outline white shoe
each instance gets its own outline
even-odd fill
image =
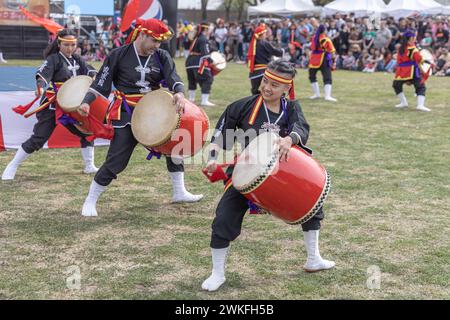
[[[88,165],[87,167],[86,165],[83,171],[83,173],[87,174],[91,174],[96,173],[99,169],[93,165]]]
[[[210,276],[202,284],[202,289],[209,291],[214,291],[218,290],[221,285],[226,282],[225,273],[225,266],[227,258],[228,253],[230,246],[226,247],[227,248],[217,249],[211,248],[212,266],[213,264],[212,272]]]
[[[303,232],[304,236],[304,241],[308,256],[307,257],[307,261],[303,268],[307,272],[315,272],[323,270],[327,270],[332,268],[335,266],[335,262],[326,260],[321,257],[319,250],[319,230],[310,230],[312,231]]]
[[[319,259],[321,260],[312,261],[308,260],[307,261],[303,268],[305,272],[310,272],[308,273],[317,272],[322,270],[326,270],[331,269],[335,266],[335,262],[323,259]]]
[[[24,151],[22,147],[19,147],[14,157],[5,169],[2,175],[2,180],[6,181],[10,180],[14,180],[16,172],[21,163],[31,155],[29,154]]]
[[[184,183],[184,172],[169,172],[172,182],[173,192],[172,203],[187,202],[195,202],[199,201],[203,198],[203,194],[197,195],[192,194],[186,190]]]
[[[416,109],[418,111],[428,112],[432,110],[424,106],[417,106]]]
[[[3,181],[14,180],[16,172],[18,168],[18,167],[13,164],[14,163],[9,163],[7,167],[5,169],[2,175],[2,179]]]
[[[93,180],[90,186],[89,192],[87,197],[83,205],[82,212],[82,216],[89,217],[96,217],[97,215],[96,205],[97,201],[101,194],[105,191],[107,187],[105,186],[100,185]]]
[[[189,101],[194,102],[195,102],[196,91],[194,90],[189,90]]]
[[[216,105],[210,102],[209,101],[209,94],[202,94],[201,97],[201,106],[214,106]]]
[[[172,198],[172,203],[180,203],[184,202],[191,203],[200,201],[204,196],[201,194],[195,195],[190,193],[186,191],[185,193],[181,194],[175,194]]]
[[[98,216],[96,208],[96,203],[94,203],[91,201],[87,199],[86,199],[83,205],[82,212],[82,216],[89,217],[96,217]]]
[[[89,174],[96,173],[98,170],[94,163],[94,147],[90,147],[81,148],[81,151],[85,167],[83,171],[85,174]]]
[[[211,107],[216,105],[208,101],[205,102],[203,102],[202,101],[201,106],[205,106],[209,107],[210,106]]]
[[[408,107],[408,103],[405,95],[404,92],[402,92],[397,95],[400,100],[400,104],[398,104],[394,107],[397,108],[406,108]]]
[[[428,112],[432,110],[424,106],[425,102],[425,96],[422,95],[418,95],[417,98],[417,105],[416,110],[421,111]]]
[[[337,99],[333,98],[331,95],[332,89],[332,85],[328,84],[327,83],[324,87],[325,95],[325,100],[328,101],[333,102],[337,102]]]
[[[220,286],[224,283],[225,283],[226,279],[225,277],[220,277],[213,274],[211,274],[211,276],[204,281],[201,286],[203,290],[209,291],[211,291],[209,292],[218,290]]]
[[[2,63],[7,64],[8,62],[4,59],[3,54],[4,53],[0,52],[0,63]]]
[[[333,102],[337,102],[337,99],[334,98],[330,96],[331,97],[325,97],[324,99],[327,101]]]
[[[314,95],[309,98],[312,100],[313,100],[321,98],[320,93],[320,88],[318,82],[313,82],[315,83],[311,83],[312,90],[314,94]]]

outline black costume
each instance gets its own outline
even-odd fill
[[[161,85],[176,93],[184,91],[184,85],[176,71],[174,62],[167,51],[158,48],[151,56],[139,56],[134,42],[113,50],[103,64],[96,79],[91,86],[90,90],[107,98],[112,90],[112,84],[117,89],[115,101],[110,105],[108,117],[112,122],[114,129],[114,137],[111,142],[105,162],[97,173],[94,179],[99,185],[106,186],[121,172],[126,168],[133,151],[138,142],[132,134],[131,125],[131,117],[134,106],[145,93],[159,89]],[[185,170],[183,164],[175,164],[170,157],[166,157],[168,172],[181,172]],[[85,102],[92,100],[87,94]],[[116,99],[120,97],[126,98],[121,101]]]
[[[36,79],[39,87],[43,88],[45,91],[40,102],[41,110],[35,113],[38,121],[34,126],[32,136],[26,141],[22,145],[23,150],[29,154],[42,148],[48,140],[56,127],[55,104],[53,103],[47,104],[49,95],[55,95],[57,90],[64,82],[73,77],[79,75],[84,75],[95,76],[96,70],[87,64],[79,56],[74,55],[70,58],[65,57],[61,52],[57,52],[48,56],[46,60],[41,66],[36,73]],[[64,126],[72,133],[80,137],[81,148],[93,146],[93,143],[86,140],[87,135],[81,132],[72,124]]]
[[[254,71],[249,73],[249,78],[251,82],[251,93],[254,95],[259,94],[259,87],[263,76],[268,64],[271,60],[272,56],[282,57],[283,53],[283,49],[279,49],[274,47],[270,42],[261,39],[257,41],[256,46],[256,52],[254,60]]]
[[[195,91],[197,87],[197,84],[200,85],[202,94],[210,94],[212,85],[214,79],[211,70],[208,66],[212,61],[210,57],[210,50],[208,40],[204,34],[200,33],[200,35],[196,38],[191,46],[190,51],[185,63],[189,87],[189,90]]]
[[[258,95],[241,99],[229,105],[221,116],[216,127],[216,131],[211,141],[222,148],[230,150],[233,146],[235,138],[230,140],[227,136],[227,130],[236,130],[240,129],[245,132],[250,129],[254,129],[259,134],[268,128],[277,130],[282,138],[288,135],[292,138],[293,142],[311,154],[311,150],[305,146],[309,135],[309,126],[305,119],[299,103],[296,101],[287,100],[284,98],[280,101],[281,105],[285,105],[286,112],[280,106],[280,113],[276,114],[268,109],[266,114],[263,103],[258,111],[256,106],[262,97]],[[211,247],[215,249],[225,248],[229,246],[229,242],[237,238],[240,235],[243,218],[248,208],[248,200],[231,185],[227,183],[231,177],[234,166],[229,166],[226,172],[228,179],[224,184],[228,185],[220,201],[216,210],[216,216],[212,225]],[[322,207],[315,216],[302,225],[303,231],[316,230],[320,230],[320,222],[324,216]],[[239,137],[235,137],[245,148],[250,141],[240,141]],[[257,114],[252,124],[251,122],[252,114]],[[267,113],[270,119],[268,122]]]

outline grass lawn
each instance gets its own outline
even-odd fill
[[[227,283],[216,293],[205,293],[199,286],[209,276],[211,267],[209,241],[215,206],[223,191],[220,184],[209,184],[200,171],[201,165],[186,165],[186,185],[190,191],[204,194],[206,199],[196,204],[170,204],[171,186],[163,160],[146,161],[144,148],[137,147],[128,167],[101,197],[98,204],[99,218],[85,219],[80,214],[92,177],[83,175],[80,151],[76,149],[44,150],[36,153],[21,166],[13,182],[0,182],[0,299],[450,299],[450,79],[432,77],[427,83],[427,106],[433,110],[429,113],[416,112],[412,87],[404,86],[411,108],[397,111],[393,106],[398,103],[392,88],[392,74],[368,74],[338,71],[334,73],[334,96],[340,100],[335,104],[306,99],[311,93],[306,70],[300,70],[296,82],[296,91],[306,117],[311,126],[309,146],[314,149],[315,156],[329,171],[332,178],[332,191],[325,205],[325,217],[321,233],[321,256],[336,261],[336,269],[309,275],[301,270],[307,256],[299,226],[290,226],[270,216],[246,215],[241,236],[232,244],[227,267]],[[217,106],[206,110],[213,126],[227,104],[249,94],[250,88],[245,65],[230,64],[215,80],[211,99]],[[373,265],[380,269],[381,275],[380,289],[368,289]],[[66,284],[77,267],[81,271],[80,289],[69,289]],[[0,156],[0,171],[13,158],[14,152],[2,152]],[[108,148],[96,148],[96,163],[100,167]],[[39,66],[41,61],[11,61],[7,65]],[[184,61],[180,59],[177,64],[180,75],[186,80]]]

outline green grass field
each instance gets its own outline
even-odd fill
[[[270,216],[245,216],[242,235],[232,245],[227,267],[227,283],[216,293],[201,292],[200,284],[210,273],[210,228],[216,204],[222,193],[221,184],[209,184],[200,171],[201,165],[186,165],[186,185],[190,191],[205,194],[205,199],[198,204],[174,205],[170,203],[171,186],[163,160],[146,161],[144,148],[137,148],[128,167],[101,197],[98,204],[99,217],[88,219],[79,214],[93,176],[83,175],[80,151],[76,149],[44,150],[33,155],[19,169],[14,182],[0,183],[0,299],[450,299],[450,293],[450,79],[434,77],[428,81],[427,106],[433,110],[429,113],[416,112],[412,87],[404,86],[410,105],[409,110],[396,110],[393,106],[398,103],[392,90],[392,74],[368,74],[338,71],[334,73],[334,96],[340,100],[336,104],[308,100],[311,91],[305,70],[300,70],[296,82],[296,90],[306,117],[311,126],[309,145],[332,176],[332,191],[325,205],[325,217],[321,233],[321,256],[336,261],[336,269],[309,275],[301,270],[307,256],[299,226],[290,226]],[[217,106],[206,110],[213,125],[227,104],[250,93],[245,65],[230,64],[215,80],[211,99]],[[380,289],[369,289],[367,285],[373,275],[369,271],[375,265],[381,272]],[[71,289],[65,284],[73,278],[73,266],[80,269],[81,285],[79,289]],[[0,156],[0,171],[13,158],[14,152],[2,152]],[[96,148],[96,164],[100,167],[108,148]],[[178,71],[185,80],[184,60],[177,60]],[[39,66],[39,60],[19,64]]]

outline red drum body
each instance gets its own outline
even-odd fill
[[[141,144],[157,152],[174,157],[188,157],[192,156],[202,149],[206,141],[209,127],[209,120],[205,111],[186,99],[184,113],[178,114],[172,102],[173,96],[170,92],[160,89],[148,93],[143,97],[139,101],[134,109],[131,124],[132,130],[135,137]]]
[[[93,80],[90,76],[81,75],[72,78],[65,82],[57,92],[57,103],[62,110],[73,118],[79,122],[75,125],[80,131],[86,134],[92,134],[93,132],[91,125],[87,118],[82,116],[76,111],[81,104]],[[99,95],[90,105],[90,114],[102,123],[105,118],[109,103],[110,101]]]
[[[290,224],[302,224],[312,218],[322,206],[330,190],[330,178],[324,167],[302,149],[295,146],[291,148],[288,161],[279,161],[278,148],[274,143],[278,135],[271,133],[263,133],[253,140],[238,158],[232,177],[234,187],[247,198],[260,207],[268,211],[275,216]],[[255,156],[259,151],[259,155]]]

